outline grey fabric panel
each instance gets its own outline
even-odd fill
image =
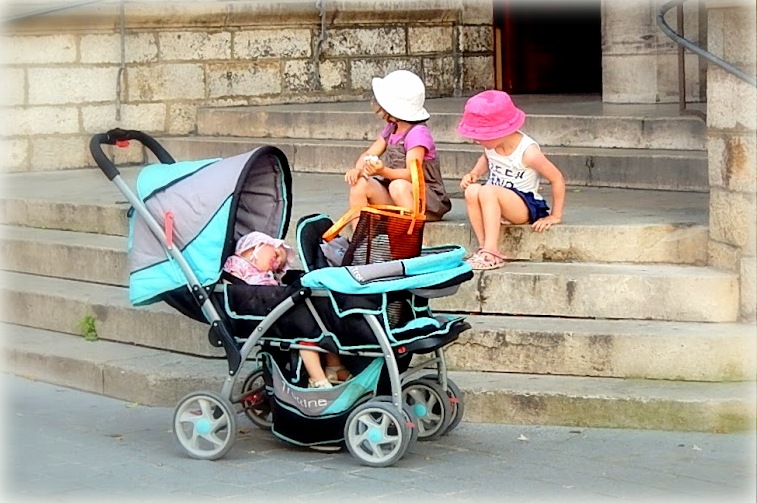
[[[358,283],[363,284],[368,282],[377,280],[395,278],[404,276],[404,264],[399,260],[360,266],[351,266],[347,267],[347,271]]]
[[[408,290],[412,293],[421,297],[428,298],[439,298],[454,295],[458,291],[460,284],[444,288],[432,289],[433,288],[413,289]]]
[[[342,391],[342,388],[306,389],[296,387],[287,382],[281,374],[278,368],[274,368],[272,374],[272,378],[274,393],[278,399],[307,415],[312,416],[320,416],[338,398]]]
[[[173,184],[165,190],[156,193],[146,201],[146,207],[162,228],[166,210],[173,212],[175,221],[173,237],[174,245],[181,249],[201,231],[218,209],[234,190],[237,184],[240,173],[252,153],[243,154],[218,161]],[[130,255],[130,271],[139,270],[165,260],[166,256],[161,240],[154,237],[141,217],[135,215],[134,223],[133,246]],[[225,236],[218,236],[222,241]]]
[[[278,157],[272,154],[265,154],[258,157],[252,167],[241,190],[235,224],[233,239],[237,240],[242,236],[254,230],[279,238],[284,238],[280,234],[282,227],[282,221],[287,203],[285,199],[286,191]]]

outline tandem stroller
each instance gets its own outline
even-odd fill
[[[164,301],[184,315],[209,324],[209,343],[224,348],[228,369],[220,392],[200,391],[184,396],[175,409],[172,428],[180,446],[193,458],[214,460],[226,455],[236,439],[238,414],[243,413],[257,426],[290,443],[324,450],[345,448],[367,466],[389,466],[401,459],[413,441],[437,438],[455,428],[463,416],[463,392],[448,378],[442,348],[471,327],[461,316],[434,316],[428,306],[429,298],[451,295],[474,274],[463,259],[464,249],[457,245],[423,248],[420,257],[359,266],[329,267],[320,245],[323,233],[333,225],[326,215],[314,214],[300,219],[295,233],[302,270],[287,272],[281,286],[255,286],[237,282],[221,270],[240,236],[256,230],[281,239],[286,235],[291,217],[291,174],[286,157],[280,149],[268,145],[230,158],[178,162],[154,139],[139,131],[117,129],[93,136],[89,147],[97,164],[130,202],[129,225],[130,299],[135,306]],[[301,348],[338,354],[353,378],[330,389],[307,388],[307,376],[298,353]],[[102,149],[103,144],[123,146],[131,140],[140,141],[160,162],[141,169],[133,193]],[[242,381],[243,366],[249,359],[253,367]]]

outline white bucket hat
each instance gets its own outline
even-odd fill
[[[425,97],[425,86],[420,78],[415,74],[406,70],[398,70],[388,74],[383,78],[372,78],[372,85],[373,92],[377,102],[387,113],[398,119],[409,122],[423,121],[431,117],[424,107]]]

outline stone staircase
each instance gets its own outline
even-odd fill
[[[569,184],[565,223],[539,235],[520,225],[505,229],[501,248],[518,260],[500,270],[479,273],[453,297],[434,301],[435,310],[466,313],[473,327],[447,350],[452,378],[466,391],[466,421],[717,431],[733,431],[755,427],[755,325],[738,322],[738,277],[707,267],[707,177],[704,125],[698,119],[666,117],[657,107],[630,109],[577,100],[567,103],[547,103],[537,97],[522,105],[530,115],[526,126],[565,174]],[[173,405],[186,393],[200,389],[218,390],[226,368],[221,351],[208,345],[206,326],[188,319],[162,304],[137,309],[129,305],[126,293],[126,202],[98,170],[4,175],[3,179],[0,287],[6,343],[6,366],[15,373],[147,404]],[[233,155],[263,144],[274,144],[286,152],[294,172],[293,225],[300,216],[317,211],[337,217],[346,209],[346,188],[340,177],[380,127],[364,103],[200,109],[196,136],[160,139],[177,160]],[[456,100],[429,100],[429,108],[450,190],[457,193],[456,182],[479,154],[478,148],[457,138],[453,129],[463,102]],[[460,243],[471,249],[474,243],[459,197],[446,220],[426,225],[426,244]],[[80,321],[93,315],[100,341],[87,343],[78,334]],[[124,179],[133,181],[139,168],[123,168]]]

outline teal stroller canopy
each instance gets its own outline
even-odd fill
[[[283,238],[287,232],[291,211],[291,175],[286,157],[281,150],[270,146],[264,146],[247,153],[223,159],[214,159],[149,165],[142,169],[137,179],[136,196],[143,201],[151,215],[166,228],[166,243],[152,234],[145,221],[133,210],[129,212],[129,260],[130,270],[129,293],[133,305],[143,305],[163,300],[161,295],[179,288],[187,289],[188,279],[166,250],[167,245],[177,247],[182,253],[203,287],[215,284],[220,278],[224,261],[233,252],[236,241],[243,235],[253,231],[259,231],[277,238]]]

